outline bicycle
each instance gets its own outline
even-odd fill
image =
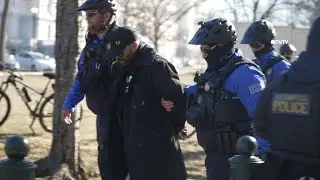
[[[52,123],[53,125],[52,119],[54,114],[53,109],[49,112],[44,109],[50,104],[54,105],[54,92],[47,96],[47,92],[50,84],[54,91],[54,83],[51,81],[55,79],[55,73],[43,73],[43,76],[48,78],[47,84],[44,89],[40,92],[34,89],[23,82],[24,78],[20,75],[16,75],[11,69],[4,69],[5,73],[9,74],[5,81],[2,82],[0,86],[0,112],[5,112],[4,116],[0,118],[0,126],[2,126],[9,116],[11,109],[11,102],[9,97],[6,93],[6,91],[11,84],[15,89],[29,111],[32,118],[33,118],[31,123],[29,126],[33,133],[35,133],[32,127],[36,119],[38,118],[41,126],[45,131],[51,133],[52,131]],[[28,89],[37,94],[40,95],[40,99],[36,100],[36,103],[34,108],[29,104],[32,100],[28,92]],[[76,114],[78,114],[76,121],[81,120],[83,115],[83,109],[80,104],[80,108],[77,108]],[[46,124],[44,120],[45,116],[51,118],[50,125]],[[1,106],[1,102],[4,102],[7,108],[5,109]]]

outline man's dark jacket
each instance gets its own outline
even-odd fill
[[[158,55],[153,49],[144,43],[140,43],[139,48],[128,66],[122,71],[122,75],[117,77],[113,91],[117,91],[117,96],[113,97],[117,108],[112,111],[117,113],[115,115],[119,129],[122,133],[127,165],[130,175],[131,180],[186,180],[186,171],[178,141],[176,137],[179,131],[183,128],[186,118],[183,92],[179,80],[178,75],[173,65],[163,58]],[[161,98],[175,102],[174,107],[171,112],[167,112],[161,105]],[[117,131],[115,127],[111,131]]]

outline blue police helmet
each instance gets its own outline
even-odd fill
[[[254,22],[247,28],[247,29],[241,42],[241,44],[247,44],[266,43],[271,43],[271,40],[275,38],[276,34],[275,29],[272,24],[272,23],[266,20],[259,20]]]
[[[117,10],[117,5],[115,1],[116,0],[86,0],[78,9],[77,7],[77,11],[83,11],[96,9],[100,11],[101,12],[110,12],[114,15]]]
[[[234,42],[235,45],[237,38],[236,30],[235,27],[232,22],[227,20],[223,18],[218,18],[208,21],[204,22],[204,21],[198,23],[199,26],[200,24],[200,27],[195,34],[188,44],[197,45],[213,45],[222,46],[230,42]]]

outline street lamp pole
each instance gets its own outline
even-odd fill
[[[33,7],[32,9],[31,7],[32,19],[33,23],[31,24],[33,24],[32,31],[32,50],[35,50],[36,37],[37,31],[37,15],[39,11],[39,9],[35,7]]]

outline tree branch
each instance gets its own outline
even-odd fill
[[[277,4],[279,0],[274,0],[272,4],[271,2],[271,4],[268,8],[262,15],[260,18],[261,19],[265,19],[269,17],[270,17],[271,13],[273,12],[274,8]]]
[[[238,22],[238,14],[237,9],[228,1],[230,0],[223,0],[226,2],[230,9],[234,17],[235,22]],[[235,4],[235,0],[233,1]]]
[[[247,19],[247,21],[250,21],[250,18],[248,13],[246,9],[247,9],[245,4],[244,1],[245,0],[240,0],[240,4],[241,6],[244,11],[244,13]]]
[[[257,20],[257,12],[259,4],[259,0],[253,0],[253,10],[252,8],[253,14],[253,22]]]
[[[173,21],[172,22],[166,29],[168,29],[172,27],[175,23],[176,22],[180,20],[184,15],[190,11],[193,7],[198,5],[200,3],[198,2],[197,2],[193,4],[188,7],[183,11],[182,12],[181,11],[177,11],[177,12],[181,12]],[[157,36],[159,38],[164,34],[165,30],[163,30],[159,32]],[[167,17],[168,20],[172,18],[174,16],[167,16],[171,18],[168,19]],[[178,13],[174,13],[172,14],[176,14]]]
[[[159,24],[160,26],[164,24],[166,22],[173,18],[173,17],[179,15],[177,16],[181,15],[182,12],[184,12],[184,7],[188,4],[189,4],[188,2],[186,3],[180,7],[177,11],[175,11],[172,13],[167,15],[164,19],[159,22]],[[189,6],[187,9],[190,9],[196,5],[196,4],[200,4],[198,2],[194,4]],[[188,12],[190,10],[186,11]]]

